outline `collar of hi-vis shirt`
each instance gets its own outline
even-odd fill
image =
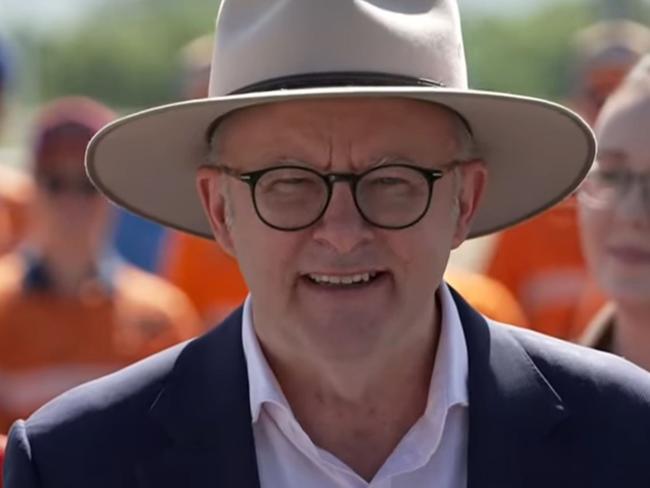
[[[55,292],[54,286],[47,266],[37,249],[29,246],[25,246],[18,251],[25,262],[25,274],[23,280],[23,292]],[[107,247],[99,256],[95,264],[95,269],[89,271],[86,290],[93,290],[100,291],[107,295],[111,295],[114,291],[116,276],[120,268],[124,263],[121,257],[113,250]]]
[[[428,464],[440,446],[450,412],[456,407],[466,411],[469,404],[468,383],[468,358],[467,347],[458,311],[447,285],[443,283],[438,290],[441,307],[441,329],[436,357],[431,379],[427,405],[424,414],[408,432],[374,478],[371,486],[385,486],[379,480],[385,479],[388,487],[392,477],[399,476],[419,470]],[[299,452],[312,464],[301,462],[299,466],[285,466],[280,469],[291,474],[291,478],[309,480],[309,471],[324,473],[329,471],[329,478],[340,482],[337,486],[349,486],[341,482],[343,477],[357,480],[351,486],[368,486],[360,477],[333,455],[317,447],[299,425],[281,388],[262,351],[253,327],[252,302],[250,295],[244,303],[242,330],[243,347],[248,372],[250,405],[253,427],[256,434],[256,450],[260,464],[260,456],[257,432],[264,432],[264,436],[285,437],[281,439],[264,439],[264,445],[273,446],[276,451],[283,446]],[[446,449],[466,449],[466,438],[468,418],[465,414],[452,417],[464,425],[455,425],[448,435],[458,437],[446,441]],[[450,461],[442,463],[450,469],[466,470],[466,451],[450,453]],[[446,478],[457,480],[464,479],[466,472],[449,474]],[[264,479],[264,466],[260,466],[262,486],[276,486]],[[282,456],[280,452],[274,452],[279,461],[295,459],[294,455]],[[273,422],[275,426],[263,426],[264,422]]]

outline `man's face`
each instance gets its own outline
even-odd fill
[[[256,329],[264,344],[271,344],[288,352],[300,350],[340,360],[372,354],[382,349],[389,350],[418,333],[417,325],[430,327],[434,318],[436,290],[440,283],[451,249],[463,242],[485,179],[484,165],[476,161],[458,168],[458,182],[450,172],[435,183],[431,205],[423,220],[401,231],[376,228],[364,221],[356,207],[348,183],[337,183],[323,218],[304,230],[289,232],[276,230],[263,223],[256,214],[248,185],[207,167],[199,172],[198,185],[218,240],[238,261],[251,292]],[[305,166],[323,173],[360,173],[377,164],[395,161],[406,162],[425,168],[442,168],[458,156],[457,127],[450,112],[432,104],[405,99],[337,99],[288,102],[246,109],[229,116],[220,129],[217,163],[245,172],[286,164]],[[324,277],[345,281],[360,275],[372,276],[368,283],[346,284],[317,283]]]
[[[85,150],[88,140],[87,136],[73,132],[52,136],[36,165],[36,173],[35,224],[41,240],[52,245],[67,246],[71,249],[83,249],[87,252],[99,246],[105,235],[109,217],[109,208],[104,198],[99,195],[86,176],[83,164]]]
[[[585,197],[580,199],[580,216],[582,227],[583,246],[590,266],[604,290],[614,299],[650,303],[650,141],[647,136],[650,131],[650,102],[633,107],[609,110],[598,123],[597,128],[600,149],[594,175],[602,174],[601,178],[592,183],[594,197],[590,198],[586,190],[581,190]]]

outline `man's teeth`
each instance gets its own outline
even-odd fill
[[[364,283],[368,283],[372,279],[376,277],[377,273],[375,272],[368,272],[359,274],[344,276],[321,275],[317,274],[309,274],[309,278],[313,281],[319,284],[342,285],[350,285]]]

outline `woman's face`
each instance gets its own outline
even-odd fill
[[[588,263],[600,286],[615,301],[650,303],[650,97],[639,101],[622,100],[620,104],[614,103],[604,112],[596,128],[600,148],[597,162],[579,192],[579,213],[581,222],[583,246]]]

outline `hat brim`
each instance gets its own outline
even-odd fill
[[[112,201],[132,212],[170,227],[212,239],[212,233],[198,196],[195,183],[196,169],[206,163],[208,148],[206,133],[213,121],[235,110],[255,105],[301,99],[357,97],[403,97],[437,103],[457,112],[466,120],[471,128],[482,159],[486,161],[489,173],[487,190],[472,226],[469,237],[479,237],[513,225],[537,214],[559,202],[574,191],[588,171],[594,159],[596,144],[592,131],[580,117],[560,105],[532,98],[481,91],[420,87],[338,87],[272,91],[176,103],[140,112],[117,120],[100,131],[89,144],[86,156],[87,172],[94,184]]]

